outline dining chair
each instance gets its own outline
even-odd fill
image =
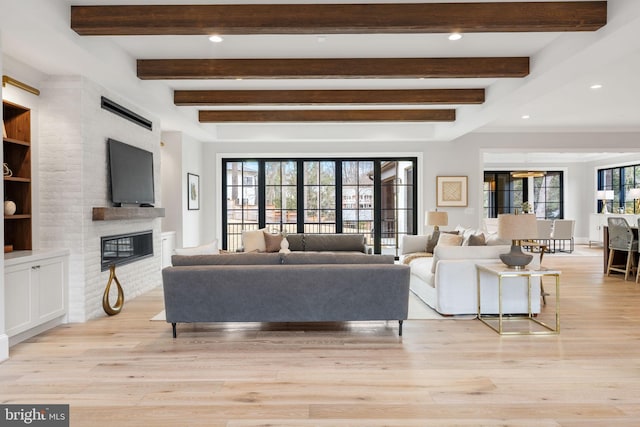
[[[611,271],[620,272],[625,274],[626,281],[630,273],[633,274],[634,270],[637,270],[635,260],[635,253],[638,252],[638,242],[635,238],[633,232],[625,218],[619,217],[607,217],[609,240],[609,257],[607,269],[607,276],[609,276]],[[615,251],[626,252],[626,263],[613,265],[614,259]],[[635,278],[637,282],[638,277]]]
[[[547,246],[547,250],[551,252],[551,248],[550,241],[552,236],[553,224],[554,224],[553,220],[549,220],[543,219],[545,220],[537,220],[537,231],[538,229],[536,241],[542,244]]]
[[[558,252],[567,252],[572,253],[574,250],[574,238],[575,220],[570,220],[565,219],[561,220],[554,220],[553,225],[553,230],[550,238],[553,240],[553,250],[555,253],[556,247],[556,243],[559,243]],[[566,246],[567,241],[569,244],[569,248],[567,251]]]

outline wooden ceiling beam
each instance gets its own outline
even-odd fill
[[[607,23],[607,1],[556,1],[549,2],[428,3],[340,4],[199,5],[129,5],[71,6],[71,28],[81,35],[173,35],[250,34],[355,34],[378,33],[446,33],[454,31],[465,32],[534,32],[595,31]]]
[[[159,59],[137,60],[137,74],[140,79],[147,80],[172,79],[234,79],[238,78],[259,79],[280,79],[381,78],[488,78],[525,77],[529,72],[529,57],[481,57],[479,58],[411,58],[307,59]]]
[[[174,91],[174,104],[182,106],[206,105],[210,106],[233,105],[271,105],[282,104],[303,105],[326,104],[466,104],[482,104],[485,99],[485,89],[411,89],[409,90],[178,90]]]
[[[199,110],[199,122],[204,123],[262,122],[367,122],[371,121],[442,122],[450,122],[455,120],[455,109],[424,109],[416,110],[399,109],[395,110],[230,110]]]

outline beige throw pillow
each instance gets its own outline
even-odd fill
[[[440,235],[438,239],[438,245],[447,246],[461,246],[463,241],[463,236],[455,234],[444,233],[440,233]]]
[[[245,252],[251,252],[255,251],[260,252],[266,252],[266,245],[264,232],[263,228],[259,230],[250,230],[242,231],[242,239],[243,247]]]
[[[264,230],[264,236],[265,242],[266,252],[278,252],[281,248],[281,243],[284,237],[280,234],[273,234]]]

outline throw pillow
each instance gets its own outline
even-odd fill
[[[469,236],[468,242],[468,246],[485,246],[486,244],[485,238],[484,234],[480,233],[481,234],[473,235]]]
[[[189,256],[194,255],[212,255],[219,254],[219,248],[218,250],[217,240],[215,240],[208,244],[203,245],[195,247],[183,248],[176,248],[174,251],[176,255],[185,255]]]
[[[434,231],[431,236],[430,236],[426,246],[426,252],[429,253],[433,253],[435,246],[437,245],[440,234],[440,231],[435,231],[434,229]]]
[[[284,237],[280,234],[273,234],[264,230],[264,235],[266,252],[278,252],[281,248],[281,243]]]
[[[245,252],[251,252],[255,251],[260,252],[266,252],[266,245],[264,232],[263,228],[259,230],[248,230],[242,231],[242,239],[243,247]]]
[[[461,246],[461,245],[463,241],[463,236],[457,235],[457,234],[441,233],[438,239],[438,241],[437,245],[448,246]]]
[[[402,238],[402,250],[401,254],[404,255],[408,254],[421,252],[425,252],[430,238],[430,236],[420,235],[404,235]]]

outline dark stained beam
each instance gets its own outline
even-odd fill
[[[455,109],[439,109],[405,110],[399,109],[397,110],[250,110],[235,110],[231,111],[209,110],[199,110],[199,122],[204,123],[256,122],[352,122],[385,121],[430,122],[450,122],[455,120]]]
[[[224,79],[247,78],[257,79],[342,78],[480,78],[525,77],[529,72],[529,57],[482,57],[480,58],[401,58],[319,59],[161,59],[137,60],[137,74],[140,79],[147,80],[172,79]]]
[[[303,105],[326,104],[482,104],[485,99],[485,89],[412,89],[410,90],[178,90],[174,91],[174,104],[182,106],[205,105],[213,106],[224,105],[265,105],[284,104]]]
[[[607,23],[607,1],[509,2],[463,3],[409,3],[399,4],[391,2],[384,4],[316,4],[221,5],[155,5],[71,6],[71,28],[81,35],[183,35],[240,34],[352,34],[375,33],[445,33],[454,31],[467,32],[528,32],[595,31]]]

